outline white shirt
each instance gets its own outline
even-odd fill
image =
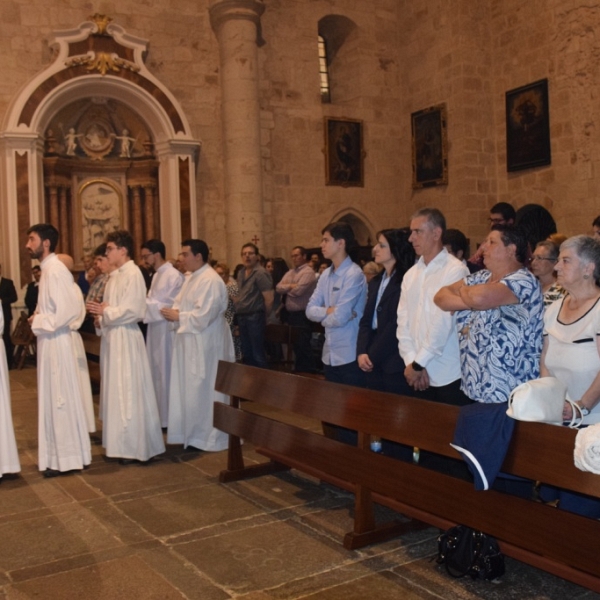
[[[455,328],[455,317],[449,313],[438,308],[432,300],[440,288],[456,282],[469,274],[468,268],[444,249],[426,265],[423,257],[406,273],[403,279],[398,310],[398,324],[397,333],[400,353],[406,365],[410,365],[414,361],[427,369],[431,387],[439,387],[451,383],[461,378],[458,338]]]

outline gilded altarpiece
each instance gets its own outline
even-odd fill
[[[52,120],[46,133],[44,161],[45,209],[48,220],[61,231],[60,251],[71,254],[79,267],[84,255],[90,253],[103,242],[107,233],[119,229],[129,229],[134,237],[136,251],[143,241],[160,236],[158,185],[158,164],[153,155],[153,145],[147,127],[130,108],[116,101],[103,98],[80,100],[66,106]]]

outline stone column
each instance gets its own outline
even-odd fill
[[[155,228],[154,201],[154,187],[151,185],[144,185],[144,225],[145,223],[144,241],[155,238]]]
[[[141,186],[135,185],[130,187],[131,193],[131,213],[133,222],[132,224],[131,231],[134,241],[134,256],[130,257],[135,260],[139,252],[139,248],[144,241],[143,237],[142,205],[141,207]]]
[[[58,228],[60,233],[60,245],[62,253],[71,254],[71,243],[70,245],[71,233],[69,227],[69,217],[68,194],[67,188],[62,184],[59,188],[59,200],[60,224]],[[73,257],[76,262],[79,257]]]
[[[60,224],[58,194],[58,186],[53,185],[48,188],[49,190],[49,220],[50,224],[54,225],[59,230]]]
[[[224,156],[224,172],[228,261],[238,263],[242,244],[255,237],[264,241],[261,162],[258,55],[258,45],[262,43],[260,32],[260,17],[266,8],[261,0],[211,0],[209,8],[211,24],[219,42]]]

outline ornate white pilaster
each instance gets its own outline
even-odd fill
[[[260,32],[260,17],[266,8],[261,0],[212,0],[209,9],[211,24],[219,42],[222,98],[222,119],[223,125],[226,217],[228,261],[233,263],[238,260],[242,244],[255,236],[264,241],[261,162],[258,55],[258,45],[262,43]]]

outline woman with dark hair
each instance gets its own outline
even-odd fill
[[[403,374],[405,366],[400,354],[396,335],[397,325],[397,309],[399,301],[402,280],[406,271],[414,265],[415,253],[412,245],[408,240],[411,232],[408,228],[382,230],[377,235],[378,242],[373,249],[375,263],[383,268],[382,272],[374,277],[369,283],[366,308],[360,323],[357,344],[358,367],[365,373],[366,387],[399,394],[412,395],[412,390],[407,384]]]
[[[456,311],[462,375],[461,388],[470,399],[482,403],[506,403],[511,391],[520,384],[538,377],[542,338],[543,298],[539,283],[531,272],[524,267],[528,251],[527,239],[522,231],[512,226],[496,225],[482,244],[485,269],[440,289],[434,299],[437,306],[446,311]]]

